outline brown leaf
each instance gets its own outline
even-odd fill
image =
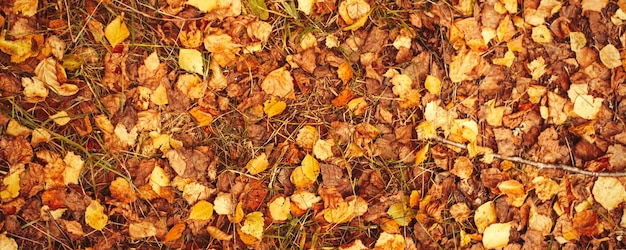
[[[584,236],[594,236],[597,232],[598,226],[598,217],[595,211],[591,210],[584,210],[574,215],[572,222],[573,226],[577,233]]]

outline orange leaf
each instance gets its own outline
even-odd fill
[[[178,240],[182,235],[183,232],[186,228],[186,224],[184,223],[178,223],[171,228],[166,235],[164,241],[166,242],[170,242]]]
[[[354,93],[352,91],[349,87],[346,87],[345,89],[340,92],[338,96],[333,99],[331,103],[336,107],[340,107],[345,105],[354,97]]]
[[[344,84],[348,83],[352,78],[354,73],[349,63],[347,62],[343,62],[345,63],[340,64],[337,70],[338,77],[341,79]]]

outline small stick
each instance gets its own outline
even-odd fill
[[[498,159],[511,161],[512,162],[524,164],[536,167],[540,169],[551,169],[562,170],[573,173],[596,177],[622,177],[626,176],[626,172],[594,172],[573,167],[568,165],[560,164],[551,164],[527,160],[520,157],[511,157],[499,155],[494,153],[493,157]],[[464,144],[448,140],[444,138],[438,136],[431,139],[445,144],[466,150],[467,146]]]

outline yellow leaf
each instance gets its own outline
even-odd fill
[[[251,236],[257,239],[257,240],[261,240],[263,235],[264,223],[263,213],[256,211],[258,212],[253,212],[246,215],[245,220],[241,229],[242,232]]]
[[[543,44],[552,43],[553,39],[551,32],[548,27],[543,24],[540,25],[533,28],[532,29],[532,34],[531,36],[533,40],[534,41],[538,43]]]
[[[416,131],[419,137],[421,138],[428,139],[433,138],[437,136],[437,132],[435,127],[428,121],[421,121],[416,127]]]
[[[213,213],[213,205],[207,201],[203,200],[201,200],[192,207],[188,219],[193,220],[207,220],[211,218]]]
[[[31,134],[31,146],[33,146],[33,147],[43,142],[49,142],[51,138],[51,134],[46,131],[46,130],[42,128],[38,128],[34,130],[33,130]]]
[[[21,83],[24,88],[23,93],[26,98],[27,102],[39,102],[45,100],[49,93],[48,89],[44,82],[35,77],[27,78],[22,76]]]
[[[204,127],[202,126],[207,126],[211,124],[213,120],[213,116],[210,114],[206,112],[205,112],[201,110],[203,109],[198,106],[196,106],[189,111],[189,115],[190,113],[198,123],[199,126]]]
[[[24,164],[20,164],[16,166],[12,166],[10,170],[11,170],[10,174],[6,175],[2,182],[5,190],[0,191],[0,198],[5,201],[15,198],[19,195],[21,175],[25,170]]]
[[[60,111],[55,114],[50,116],[49,118],[53,120],[56,124],[62,126],[66,124],[71,120],[67,112],[65,111]]]
[[[368,106],[368,104],[365,98],[366,97],[359,97],[349,101],[347,104],[348,109],[354,113],[354,115],[359,116],[364,114]]]
[[[296,138],[296,143],[298,146],[309,150],[313,147],[315,142],[319,139],[319,135],[316,129],[309,125],[307,125],[298,130],[298,134]]]
[[[599,177],[594,184],[592,191],[594,199],[603,207],[609,211],[614,209],[626,199],[626,192],[624,187],[618,179],[613,177]]]
[[[11,55],[11,62],[18,63],[24,62],[28,58],[36,56],[39,52],[39,50],[33,50],[31,49],[36,48],[37,44],[35,40],[37,38],[34,36],[27,36],[17,40],[9,41],[5,40],[6,30],[3,30],[0,34],[0,50],[10,55]],[[40,36],[42,41],[44,36]]]
[[[68,152],[63,160],[65,162],[66,166],[63,172],[63,176],[65,185],[72,184],[78,184],[78,182],[84,163],[80,156],[75,155],[72,151]]]
[[[362,197],[358,196],[350,196],[340,203],[334,208],[328,207],[321,212],[324,213],[324,218],[327,222],[332,223],[345,223],[351,221],[354,217],[363,215],[366,211],[367,213],[368,203]]]
[[[335,144],[333,140],[331,139],[327,139],[329,140],[319,140],[314,144],[312,152],[315,157],[323,161],[333,156],[332,148]]]
[[[402,234],[391,234],[384,232],[382,232],[376,242],[374,248],[376,250],[398,250],[405,249],[405,240]]]
[[[527,89],[527,93],[529,96],[529,101],[534,104],[536,104],[540,102],[542,96],[543,97],[544,96],[547,90],[545,86],[537,85],[532,85]]]
[[[297,188],[305,188],[310,186],[315,182],[309,178],[304,174],[302,166],[297,166],[292,172],[290,176],[290,180],[296,187]]]
[[[238,55],[241,45],[232,42],[232,37],[227,34],[222,34],[218,33],[216,34],[209,34],[204,37],[204,45],[207,51],[211,52],[211,59],[216,61],[220,66],[224,67],[229,65],[235,62],[239,58]]]
[[[32,130],[26,127],[21,125],[17,120],[11,119],[9,122],[5,131],[7,135],[18,137],[16,136],[26,136],[32,133]]]
[[[298,5],[298,10],[303,12],[306,15],[310,15],[311,11],[312,11],[313,7],[316,2],[315,0],[298,0],[297,3],[298,1],[297,7]]]
[[[178,240],[182,235],[183,232],[186,228],[186,224],[184,223],[178,223],[171,228],[165,236],[164,241],[166,242],[170,242]]]
[[[267,205],[271,216],[274,221],[283,221],[288,219],[290,214],[291,208],[291,203],[289,198],[288,197],[286,198],[282,196],[278,196],[280,197],[277,197]]]
[[[614,45],[610,44],[609,44],[605,46],[600,50],[599,55],[601,61],[607,68],[612,69],[617,67],[622,66],[621,58],[620,57],[620,53]]]
[[[409,225],[409,224],[415,216],[415,214],[413,210],[407,206],[407,202],[403,201],[402,201],[395,203],[390,206],[387,211],[387,214],[397,223],[401,226],[405,226]]]
[[[159,166],[156,166],[151,173],[150,177],[149,182],[152,188],[157,194],[161,194],[161,189],[162,187],[166,187],[170,185],[170,180],[163,169]]]
[[[431,94],[435,95],[439,95],[441,88],[441,83],[440,79],[434,76],[428,75],[427,75],[424,83],[425,87]]]
[[[492,61],[494,64],[509,67],[511,67],[516,57],[515,57],[514,53],[510,50],[508,50],[505,54],[503,58],[493,58]]]
[[[311,180],[315,181],[320,173],[320,167],[318,162],[314,157],[309,154],[307,154],[304,158],[301,163],[302,170],[305,176]]]
[[[602,98],[595,98],[590,95],[580,95],[575,99],[574,105],[573,112],[579,116],[586,119],[590,120],[595,119],[602,106],[604,99]]]
[[[278,100],[273,96],[271,96],[270,99],[265,101],[264,104],[263,110],[266,115],[270,118],[279,114],[283,112],[286,108],[287,104],[283,101]]]
[[[497,221],[497,217],[495,208],[495,204],[491,201],[490,201],[483,204],[476,209],[474,217],[474,221],[479,233],[482,233],[487,227],[488,226],[496,222]]]
[[[508,245],[511,227],[511,223],[496,223],[488,226],[485,230],[483,234],[482,242],[485,248],[490,249],[496,248],[500,248],[504,247]]]
[[[544,201],[551,200],[559,191],[559,184],[554,181],[550,178],[547,178],[543,176],[536,176],[532,181],[532,183],[535,187],[535,192],[540,200]]]
[[[269,167],[269,163],[267,159],[267,157],[265,153],[261,153],[260,155],[255,158],[250,160],[246,165],[246,168],[251,175],[255,175],[262,172],[268,168]]]
[[[17,244],[15,240],[12,238],[6,236],[6,232],[2,232],[1,234],[0,232],[0,246],[4,247],[3,248],[3,250],[17,250],[19,249]]]
[[[16,0],[13,4],[13,10],[16,15],[20,12],[21,12],[23,16],[31,17],[35,15],[37,11],[38,3],[40,1],[34,0]]]
[[[294,193],[291,197],[291,201],[299,207],[297,208],[303,209],[301,210],[306,210],[313,207],[314,205],[315,204],[321,201],[321,197],[315,195],[315,194],[305,190],[299,190],[294,192]]]
[[[577,52],[579,51],[586,46],[587,41],[585,36],[584,33],[580,32],[570,32],[569,36],[570,38],[570,45],[571,49],[573,52]]]
[[[340,16],[349,26],[345,27],[344,30],[355,30],[363,26],[367,20],[371,9],[370,5],[366,2],[362,0],[347,0],[343,1],[339,4],[338,11]]]
[[[228,81],[224,75],[220,66],[215,60],[212,60],[209,65],[209,67],[212,72],[211,78],[208,83],[208,86],[211,90],[216,91],[220,91],[226,88],[228,84]]]
[[[145,221],[141,221],[143,222],[134,223],[130,223],[129,226],[129,235],[130,235],[132,239],[138,239],[150,237],[155,236],[157,232],[157,230],[153,223],[151,222]]]
[[[113,20],[106,26],[104,30],[105,36],[109,42],[112,47],[114,47],[123,41],[130,36],[129,29],[123,21],[124,13],[123,11],[122,14]]]
[[[531,71],[531,75],[533,80],[537,80],[546,73],[545,69],[546,67],[545,63],[545,59],[543,57],[539,57],[527,64],[528,69]]]
[[[290,99],[295,99],[294,86],[293,79],[290,72],[285,69],[284,66],[269,73],[266,77],[261,83],[261,87],[265,93],[279,97],[282,97]]]
[[[609,2],[609,0],[582,0],[582,4],[581,2],[583,12],[592,11],[601,12],[606,6]]]
[[[117,136],[119,140],[127,146],[134,146],[136,142],[136,139],[138,135],[138,132],[136,127],[132,127],[134,128],[129,132],[123,123],[118,123],[114,131],[115,135]]]
[[[219,7],[219,1],[215,0],[188,0],[185,4],[193,6],[197,8],[202,12],[206,13],[216,9]]]
[[[192,73],[196,73],[200,75],[204,75],[204,60],[201,52],[195,49],[189,49],[181,48],[179,51],[178,63],[181,69],[185,70]]]
[[[342,62],[344,63],[340,64],[337,70],[337,74],[340,79],[345,84],[349,82],[353,77],[354,73],[352,68],[348,62]],[[348,89],[350,88],[345,88]]]
[[[166,89],[163,84],[159,84],[159,85],[150,96],[150,100],[155,104],[161,106],[168,104],[167,90]]]
[[[464,180],[468,179],[472,176],[474,164],[467,157],[461,156],[455,160],[453,167],[450,171],[450,173]]]
[[[239,223],[244,219],[244,215],[243,206],[241,201],[240,200],[235,208],[234,215],[230,216],[230,215],[228,216],[229,220],[230,221],[234,223]]]
[[[104,212],[104,207],[96,200],[92,200],[90,204],[86,209],[85,214],[85,220],[86,224],[93,228],[97,230],[102,230],[106,225],[108,221],[108,217]]]
[[[486,120],[489,125],[494,127],[498,127],[502,125],[502,121],[504,113],[506,109],[507,108],[502,106],[498,107],[495,107],[495,99],[494,99],[487,101],[486,105],[488,105],[489,109],[488,111]]]

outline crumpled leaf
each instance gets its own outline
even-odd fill
[[[363,0],[346,0],[339,3],[338,10],[340,17],[350,26],[344,27],[344,30],[355,30],[363,26],[368,19],[371,8],[369,4]]]
[[[5,38],[6,34],[6,30],[2,30],[0,34],[0,51],[11,55],[11,62],[15,63],[19,63],[23,62],[28,58],[36,56],[39,52],[39,50],[31,50],[36,47],[37,44],[36,39],[40,38],[43,42],[43,35],[37,35],[27,36],[20,39],[10,41]]]
[[[281,67],[269,73],[261,83],[261,87],[265,93],[279,97],[282,97],[290,99],[295,99],[295,96],[293,79],[290,72],[286,70],[286,67]]]
[[[66,111],[60,111],[55,114],[50,116],[49,118],[55,122],[58,125],[62,126],[68,123],[71,119]]]
[[[124,15],[123,11],[120,16],[117,17],[113,20],[105,27],[104,32],[105,36],[109,42],[112,47],[114,47],[123,41],[130,36],[130,31],[126,25],[123,21]]]
[[[241,46],[232,42],[232,36],[218,32],[205,35],[203,43],[207,51],[211,52],[211,59],[216,61],[221,67],[226,67],[237,61],[239,51]]]
[[[321,201],[321,197],[318,196],[313,193],[310,192],[305,190],[299,190],[294,192],[294,194],[290,197],[293,204],[297,205],[298,208],[302,210],[306,210],[313,207],[314,205],[315,204]]]
[[[202,98],[206,92],[207,86],[207,82],[200,79],[201,78],[194,74],[183,74],[178,77],[176,84],[177,88],[186,95],[191,98]]]
[[[119,177],[118,177],[113,181],[112,181],[109,187],[109,189],[111,193],[111,197],[112,197],[123,203],[127,203],[134,202],[136,199],[135,190],[131,187],[129,182],[123,178]]]
[[[309,125],[306,125],[299,129],[298,134],[296,138],[296,144],[300,147],[304,149],[312,149],[316,141],[319,140],[319,135],[316,128],[313,127]]]
[[[17,120],[11,119],[8,123],[7,127],[5,131],[7,135],[18,137],[16,136],[26,136],[32,133],[32,130],[27,127],[20,124]]]
[[[22,76],[21,81],[23,88],[23,94],[28,102],[40,102],[46,99],[49,93],[48,89],[43,81],[40,80],[36,77],[32,77],[28,78]]]
[[[89,206],[86,208],[85,213],[85,220],[86,224],[93,228],[97,230],[102,230],[106,225],[108,221],[108,217],[104,212],[104,207],[100,204],[98,200],[92,200]]]
[[[298,10],[303,12],[306,15],[310,15],[314,5],[315,5],[316,1],[314,0],[298,0],[297,3],[298,1],[297,7],[298,5]]]
[[[62,96],[70,96],[76,94],[79,90],[78,86],[71,84],[63,83],[62,85],[59,81],[59,75],[57,74],[65,75],[63,68],[59,65],[53,57],[49,57],[39,62],[35,69],[35,73],[36,77],[42,81],[54,92]]]

